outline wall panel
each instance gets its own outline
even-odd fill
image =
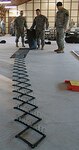
[[[32,24],[33,20],[36,15],[36,11],[34,11],[38,8],[40,9],[42,14],[48,17],[49,22],[49,26],[53,28],[54,28],[55,20],[55,15],[57,10],[56,5],[56,4],[58,0],[31,0],[33,1],[29,1],[29,2],[18,6],[18,10],[23,10],[24,12],[24,16],[26,16],[27,24],[29,28],[30,28],[30,27]],[[78,8],[79,10],[78,5],[78,0],[61,0],[62,3],[63,1],[63,7],[67,9],[68,9],[70,17],[69,15],[69,22],[72,18],[74,20],[76,25],[78,24],[78,13],[79,15],[78,11],[79,12]],[[10,14],[10,18],[12,14],[10,12],[9,16]]]

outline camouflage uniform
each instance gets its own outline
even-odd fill
[[[57,11],[55,24],[57,35],[56,39],[58,47],[58,49],[63,50],[64,48],[64,31],[66,28],[68,22],[69,14],[68,10],[65,9],[65,8],[61,8],[63,9]]]
[[[45,44],[45,26],[47,29],[49,25],[47,17],[45,17],[45,16],[40,14],[39,16],[36,16],[33,22],[33,24],[31,28],[31,29],[34,28],[36,29],[36,34],[37,44],[39,48],[40,46],[40,38],[41,40],[41,44],[43,48]]]
[[[22,45],[24,45],[24,27],[27,28],[27,26],[25,18],[22,16],[20,16],[16,18],[14,22],[14,25],[16,37],[16,43],[18,43],[19,39],[20,35],[22,40]]]

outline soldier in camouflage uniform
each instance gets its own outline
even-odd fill
[[[56,36],[56,40],[58,47],[58,49],[53,51],[56,51],[54,52],[60,53],[64,53],[64,33],[66,30],[69,16],[69,13],[67,9],[66,11],[65,7],[64,9],[61,2],[58,2],[56,5],[58,10],[56,14],[55,26],[56,28],[57,35]]]
[[[16,17],[14,21],[14,25],[16,38],[16,47],[18,47],[18,44],[20,36],[21,36],[22,43],[22,47],[26,47],[24,45],[24,26],[27,30],[27,26],[25,18],[23,16],[23,11],[20,11],[20,16]]]
[[[36,37],[37,41],[38,49],[40,48],[40,39],[41,41],[41,50],[43,50],[45,43],[45,28],[48,29],[49,23],[47,17],[41,14],[40,9],[36,9],[36,13],[37,15],[34,19],[31,29],[35,28],[36,30]]]

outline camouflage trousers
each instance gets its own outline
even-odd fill
[[[57,28],[56,31],[56,41],[58,46],[58,50],[59,49],[63,50],[64,48],[64,29],[62,28]]]
[[[15,30],[16,39],[15,42],[18,43],[19,41],[20,36],[21,38],[21,42],[24,43],[24,30]]]
[[[44,48],[45,42],[45,30],[36,30],[36,35],[37,43],[38,47],[40,47],[40,43]],[[41,44],[40,42],[41,40]]]

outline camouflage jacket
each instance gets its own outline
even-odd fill
[[[62,28],[66,29],[69,17],[69,13],[68,10],[65,9],[65,8],[61,8],[63,9],[57,11],[56,15],[55,26],[57,28]]]
[[[47,17],[45,17],[45,16],[40,14],[39,16],[36,16],[33,22],[31,29],[35,28],[37,30],[45,30],[45,27],[47,29],[49,25],[49,23]]]
[[[14,25],[15,29],[23,29],[24,27],[27,28],[27,26],[25,18],[21,16],[17,16],[19,17],[16,17],[14,21]]]

